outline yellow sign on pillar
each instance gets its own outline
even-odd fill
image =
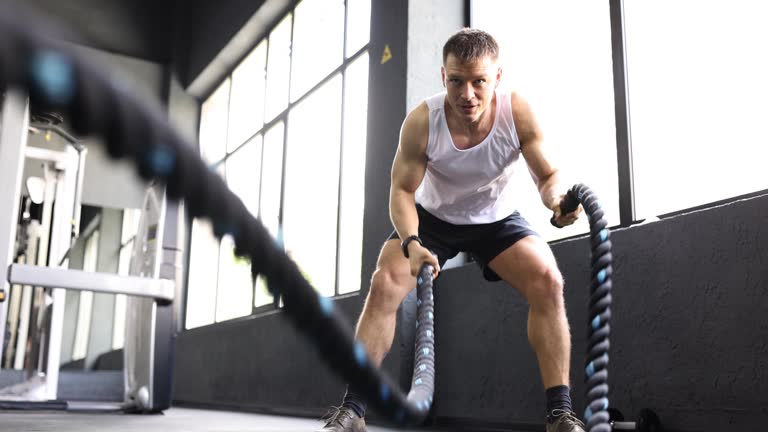
[[[388,44],[385,44],[385,45],[381,60],[381,64],[385,64],[387,62],[392,59],[392,54],[390,48]]]

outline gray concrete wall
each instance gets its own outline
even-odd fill
[[[768,195],[612,233],[614,264],[610,378],[611,404],[631,417],[644,406],[655,409],[670,430],[699,431],[754,430],[767,420],[768,393],[760,390],[768,385],[768,345],[768,326],[762,316],[768,305],[768,212]],[[540,421],[545,405],[536,362],[525,333],[527,307],[521,295],[502,283],[486,283],[475,266],[445,271],[436,289],[436,317],[438,387],[435,407],[438,418],[509,424]],[[586,349],[587,311],[590,278],[588,238],[581,238],[552,245],[566,282],[566,303],[573,335],[571,374],[576,412],[583,412],[585,404],[583,379]]]
[[[454,32],[464,27],[464,0],[421,0],[419,1],[410,1],[408,5],[408,12],[407,89],[407,110],[410,111],[427,97],[444,90],[441,80],[440,69],[442,65],[442,49],[445,42]]]

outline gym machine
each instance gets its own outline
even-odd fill
[[[178,227],[180,212],[176,204],[167,207],[163,189],[151,184],[147,189],[131,258],[129,276],[68,269],[69,253],[79,235],[81,193],[87,149],[57,124],[54,114],[30,116],[30,108],[26,94],[12,89],[4,95],[0,128],[0,199],[5,205],[0,214],[0,267],[7,270],[7,277],[0,282],[0,331],[4,356],[2,368],[25,369],[23,381],[0,389],[0,406],[4,409],[118,409],[131,412],[158,412],[170,407],[174,341],[179,312],[174,300],[178,295],[182,254],[178,231],[165,233],[166,218],[173,219],[169,225]],[[124,396],[121,403],[92,403],[57,399],[64,319],[65,289],[127,295],[123,357]],[[69,143],[63,148],[50,148],[28,145],[29,132],[55,133]],[[26,175],[25,163],[31,161],[42,168],[42,177]],[[42,206],[40,222],[29,215],[31,204]],[[22,184],[27,191],[22,201]]]

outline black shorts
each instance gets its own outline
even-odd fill
[[[455,257],[460,252],[467,252],[483,271],[485,279],[489,281],[499,281],[500,277],[488,267],[488,263],[505,250],[524,237],[538,234],[530,228],[529,224],[517,211],[503,219],[492,223],[480,224],[457,225],[446,222],[432,215],[421,206],[416,205],[419,219],[419,235],[425,247],[437,255],[441,268],[448,259]],[[388,239],[400,239],[395,230]]]

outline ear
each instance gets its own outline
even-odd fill
[[[501,80],[503,71],[501,66],[499,66],[497,71],[496,78],[496,86],[497,88]]]
[[[444,67],[442,65],[441,68],[441,83],[443,87],[446,87],[445,81],[446,75],[446,71]]]

